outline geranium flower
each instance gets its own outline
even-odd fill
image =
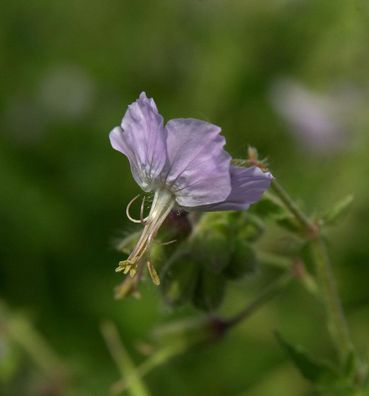
[[[155,283],[160,282],[151,263],[147,258],[147,253],[158,230],[173,208],[181,208],[187,211],[209,211],[244,210],[259,199],[264,191],[270,186],[272,175],[268,172],[264,172],[257,167],[243,168],[231,165],[231,156],[224,150],[225,140],[220,134],[221,130],[218,126],[204,121],[188,118],[172,119],[165,125],[153,99],[148,99],[144,91],[135,102],[129,105],[120,125],[112,130],[109,137],[112,147],[122,153],[128,158],[134,179],[145,192],[154,192],[154,197],[148,217],[143,218],[143,203],[141,207],[141,221],[132,219],[129,214],[129,207],[132,202],[127,206],[127,214],[130,219],[144,224],[144,228],[137,244],[128,259],[120,262],[117,270],[135,276],[137,269],[147,263],[151,275]]]

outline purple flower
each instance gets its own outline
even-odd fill
[[[348,120],[353,107],[357,104],[355,98],[345,92],[335,92],[334,95],[330,94],[323,94],[310,90],[298,82],[291,79],[282,79],[274,83],[271,93],[271,102],[273,107],[276,111],[286,122],[291,133],[304,150],[316,155],[333,154],[343,150],[347,143],[348,135]]]
[[[260,198],[263,192],[270,186],[272,175],[256,167],[244,168],[232,166],[230,155],[224,150],[225,138],[220,135],[221,129],[217,126],[204,121],[193,119],[172,119],[165,125],[153,99],[147,97],[145,93],[141,93],[137,101],[129,105],[120,126],[113,129],[109,136],[113,148],[126,155],[130,163],[132,174],[139,186],[146,192],[154,192],[154,199],[148,216],[144,220],[141,212],[141,221],[145,226],[137,245],[127,260],[120,262],[117,270],[134,276],[139,267],[146,259],[146,254],[158,230],[172,209],[178,207],[190,211],[217,211],[246,209]],[[149,269],[153,270],[151,263],[147,262]]]

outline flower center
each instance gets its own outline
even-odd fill
[[[158,189],[155,193],[153,202],[149,214],[145,220],[145,226],[137,243],[132,252],[126,260],[120,262],[116,270],[118,272],[123,271],[126,275],[128,272],[131,277],[134,277],[138,269],[144,262],[146,255],[150,248],[154,238],[163,222],[169,214],[175,203],[175,198],[172,193],[165,189]],[[152,265],[148,259],[147,263],[149,271],[154,283],[159,284],[159,279]]]

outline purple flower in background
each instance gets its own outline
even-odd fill
[[[243,168],[231,165],[231,157],[224,149],[225,139],[220,135],[221,129],[217,126],[207,122],[190,118],[172,119],[165,125],[153,99],[147,97],[145,93],[141,93],[139,100],[129,105],[120,125],[112,130],[109,137],[113,148],[126,155],[130,163],[132,174],[139,186],[146,192],[154,192],[154,199],[148,216],[143,219],[143,204],[141,208],[141,221],[133,220],[128,213],[130,203],[127,208],[127,215],[131,220],[143,223],[145,227],[137,244],[127,260],[120,262],[117,271],[123,271],[134,277],[138,266],[146,260],[151,274],[153,269],[145,256],[158,230],[172,209],[178,207],[190,211],[217,211],[246,209],[260,198],[263,192],[270,186],[272,175],[261,170],[257,167]]]
[[[333,93],[319,93],[309,89],[297,81],[290,79],[282,79],[275,82],[271,91],[271,102],[273,107],[280,116],[287,122],[290,131],[304,150],[308,150],[315,155],[334,154],[343,150],[347,145],[349,134],[349,121],[353,116],[353,110],[357,107],[359,98],[350,90],[337,90]]]

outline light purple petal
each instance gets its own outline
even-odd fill
[[[168,162],[166,170],[166,185],[175,193],[177,203],[181,206],[191,207],[201,205],[211,204],[222,201],[228,196],[231,190],[230,173],[230,156],[223,148],[225,141],[224,137],[220,136],[221,129],[217,126],[206,122],[194,119],[173,119],[167,123],[166,127],[167,135],[167,142]]]
[[[126,155],[128,157],[133,175],[137,183],[146,191],[151,191],[155,186],[165,165],[167,159],[166,150],[166,132],[163,125],[163,118],[158,112],[157,108],[152,98],[148,99],[143,91],[137,101],[128,106],[128,108],[122,120],[121,127],[114,128],[109,135],[112,147]]]
[[[214,211],[237,210],[245,210],[252,204],[259,200],[264,192],[268,189],[274,177],[268,172],[264,172],[258,167],[243,168],[239,167],[231,166],[230,173],[231,171],[231,178],[232,190],[228,197],[222,202],[210,205],[200,206],[196,208],[188,208],[189,210],[204,211]]]

